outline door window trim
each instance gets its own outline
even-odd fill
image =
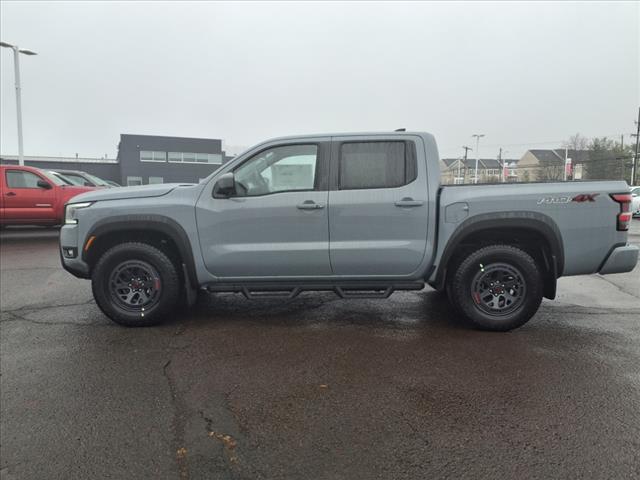
[[[13,169],[7,168],[5,171],[5,184],[7,185],[7,189],[26,189],[35,190],[42,189],[42,187],[34,186],[36,187],[10,187],[7,175],[10,172],[28,173],[36,176],[41,180],[46,182],[51,186],[51,182],[35,172],[27,170],[17,169]]]
[[[328,164],[327,153],[330,147],[330,142],[312,141],[298,141],[291,143],[272,144],[259,150],[230,170],[235,175],[236,170],[266,151],[281,147],[306,146],[316,146],[317,150],[314,183],[314,188],[310,189],[301,189],[283,190],[274,192],[270,192],[259,195],[235,195],[229,198],[257,198],[284,193],[294,193],[313,192],[328,191]]]

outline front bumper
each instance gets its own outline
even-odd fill
[[[90,278],[90,267],[82,259],[81,250],[78,239],[78,230],[77,225],[64,225],[60,230],[60,237],[59,252],[62,265],[64,269],[73,275],[80,278]],[[74,256],[69,256],[69,251],[73,252]]]
[[[640,249],[637,245],[626,245],[614,248],[605,261],[599,271],[600,274],[624,273],[632,271],[635,267],[638,261],[638,257]]]

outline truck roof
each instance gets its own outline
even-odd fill
[[[322,133],[299,135],[276,137],[270,139],[265,142],[260,143],[265,143],[273,141],[303,139],[310,138],[327,137],[325,138],[333,137],[356,136],[387,136],[391,135],[398,136],[410,135],[415,136],[433,136],[430,133],[422,131],[378,131],[374,132],[344,132]]]

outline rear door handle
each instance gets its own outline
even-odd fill
[[[10,192],[6,193],[6,196],[14,196],[17,194],[14,192]]]
[[[297,208],[303,210],[315,210],[324,208],[324,206],[325,205],[316,203],[312,200],[307,200],[302,203],[303,204],[299,204],[298,203]]]
[[[394,203],[398,207],[416,207],[421,206],[425,203],[423,201],[415,200],[409,197],[406,197]]]

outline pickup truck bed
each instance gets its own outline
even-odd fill
[[[198,290],[240,292],[251,298],[263,295],[291,297],[308,290],[332,290],[344,297],[388,297],[394,290],[423,288],[425,282],[448,293],[459,313],[481,328],[504,331],[521,325],[534,315],[543,296],[554,299],[557,277],[564,275],[627,272],[635,267],[639,248],[627,244],[631,196],[625,182],[576,182],[545,184],[506,184],[441,187],[437,144],[432,135],[416,131],[369,134],[334,134],[280,138],[261,143],[225,165],[198,185],[158,185],[98,191],[80,196],[67,206],[66,224],[61,231],[62,266],[75,275],[92,279],[94,295],[100,308],[117,323],[134,326],[155,324],[175,309],[180,295],[191,302]]]

